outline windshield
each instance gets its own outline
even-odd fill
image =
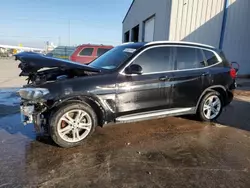
[[[108,69],[110,70],[118,67],[130,57],[131,57],[134,52],[138,49],[138,47],[134,47],[128,48],[130,47],[123,45],[125,46],[119,46],[112,49],[90,63],[89,65],[97,68]]]

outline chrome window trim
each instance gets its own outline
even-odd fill
[[[138,54],[131,60],[130,61],[130,62],[118,73],[122,75],[133,76],[140,76],[136,74],[128,74],[124,73],[125,69],[131,64],[133,63],[135,59],[139,57],[142,53],[150,49],[160,47],[181,47],[192,48],[196,48],[198,49],[210,51],[214,53],[218,60],[218,63],[216,63],[212,65],[200,68],[187,69],[179,70],[163,71],[147,73],[140,74],[143,75],[147,75],[163,73],[173,72],[188,71],[193,70],[197,70],[206,69],[217,65],[221,63],[222,63],[222,59],[214,50],[205,48],[206,47],[191,46],[181,45],[175,44],[177,45],[171,44],[168,44],[164,45],[157,45],[149,47],[143,50]]]
[[[184,41],[152,41],[154,42],[150,42],[144,45],[146,46],[154,44],[163,44],[170,43],[174,43],[178,45],[179,43],[179,45],[183,44],[192,45],[197,45],[199,47],[205,47],[214,48],[216,47],[204,44],[192,42]]]

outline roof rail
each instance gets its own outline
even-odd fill
[[[145,45],[145,46],[153,44],[159,44],[172,43],[181,44],[185,44],[196,45],[210,48],[214,48],[216,47],[204,44],[192,42],[182,41],[152,41],[154,42],[150,42]]]

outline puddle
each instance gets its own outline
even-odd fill
[[[18,91],[18,88],[14,88],[10,89],[0,89],[0,105],[11,106],[15,106],[19,105],[20,101],[20,97],[18,96],[16,92]]]
[[[35,130],[33,125],[29,125],[25,126],[21,123],[20,115],[19,113],[17,114],[10,115],[0,118],[0,130],[2,129],[9,133],[10,134],[20,134],[25,135],[23,136],[33,139],[37,138],[36,137]],[[1,133],[0,136],[1,138]]]

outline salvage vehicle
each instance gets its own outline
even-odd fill
[[[235,72],[225,57],[222,51],[210,46],[195,43],[159,41],[146,43],[126,43],[112,49],[87,65],[80,64],[65,60],[49,57],[34,53],[23,52],[16,55],[16,59],[20,61],[19,67],[22,71],[19,76],[27,76],[28,84],[24,86],[18,92],[21,97],[21,112],[24,124],[33,123],[37,130],[48,133],[57,145],[64,147],[72,147],[80,144],[93,133],[96,127],[112,123],[127,122],[172,116],[194,114],[204,121],[212,121],[219,117],[223,108],[232,101],[235,87]]]

